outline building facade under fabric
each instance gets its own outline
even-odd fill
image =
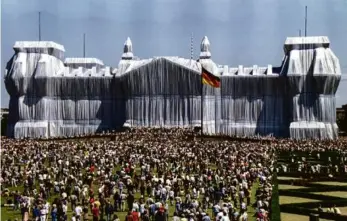
[[[10,96],[7,135],[18,138],[58,137],[88,134],[125,127],[195,127],[201,125],[201,113],[203,113],[203,129],[205,134],[218,134],[242,136],[252,136],[257,135],[296,138],[336,139],[338,135],[336,120],[335,96],[341,76],[339,61],[329,47],[330,43],[327,37],[301,37],[287,38],[284,47],[284,58],[280,67],[239,66],[235,68],[216,64],[211,58],[209,41],[206,36],[202,41],[200,57],[198,61],[176,57],[159,57],[148,59],[139,59],[134,56],[130,39],[125,42],[122,58],[117,68],[108,67],[100,60],[93,58],[64,58],[64,46],[51,42],[16,42],[14,46],[15,53],[6,66],[5,86]],[[201,84],[201,72],[202,66],[220,78],[220,89]]]

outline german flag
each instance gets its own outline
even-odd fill
[[[220,79],[219,77],[214,75],[208,71],[203,67],[202,68],[202,83],[205,84],[209,85],[213,87],[218,88],[220,87]]]

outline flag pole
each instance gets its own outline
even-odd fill
[[[38,32],[39,36],[39,41],[41,41],[41,12],[38,12],[38,28],[39,34]]]
[[[190,52],[190,58],[192,61],[193,57],[193,52],[194,48],[193,43],[193,31],[191,34],[191,43],[190,47],[191,45]]]
[[[204,99],[203,92],[203,76],[202,71],[203,73],[203,69],[202,67],[201,76],[201,140],[203,137],[203,117],[204,113],[203,111],[204,107],[203,103]]]
[[[307,6],[305,6],[305,37],[307,37]]]
[[[83,37],[83,56],[85,59],[85,39],[86,35],[84,32]]]

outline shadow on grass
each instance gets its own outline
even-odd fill
[[[324,192],[332,192],[339,191],[347,193],[347,186],[336,186],[313,183],[306,181],[303,187],[307,187],[300,189],[292,189],[278,190],[278,195],[282,196],[286,196],[318,200],[321,202],[315,202],[295,203],[295,202],[288,204],[280,205],[280,212],[308,216],[313,213],[319,215],[319,218],[338,221],[343,220],[347,220],[347,215],[340,215],[324,212],[318,212],[318,207],[330,207],[334,205],[338,207],[347,207],[347,197],[341,196],[342,197],[324,195],[323,196]],[[278,180],[278,184],[284,184],[296,186],[300,186],[301,182],[294,183],[294,180]],[[276,190],[276,186],[274,186],[274,193]],[[315,180],[316,182],[320,180]],[[324,181],[327,179],[323,179]]]

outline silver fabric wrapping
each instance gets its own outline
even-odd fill
[[[310,37],[306,38],[288,38],[284,46],[285,56],[281,67],[245,67],[231,68],[217,65],[210,58],[197,61],[175,57],[161,57],[150,59],[127,59],[121,60],[118,67],[112,70],[96,58],[64,58],[64,47],[52,42],[17,42],[14,48],[16,52],[8,63],[5,84],[10,97],[10,113],[7,134],[16,138],[29,137],[51,137],[80,135],[115,129],[125,126],[134,127],[193,127],[201,125],[201,113],[203,112],[203,128],[205,134],[219,134],[243,136],[270,135],[277,137],[335,139],[338,133],[335,110],[335,95],[341,75],[339,61],[329,47],[329,40],[325,37]],[[221,81],[220,89],[201,84],[201,65],[220,77]],[[203,111],[201,107],[203,99]]]
[[[294,138],[313,138],[330,139],[337,138],[338,134],[338,128],[336,124],[336,113],[335,96],[341,77],[341,71],[338,59],[329,47],[329,41],[327,37],[318,37],[298,38],[287,38],[285,45],[285,50],[286,54],[282,68],[281,74],[287,75],[291,102],[289,102],[291,107],[290,126],[290,136]]]

